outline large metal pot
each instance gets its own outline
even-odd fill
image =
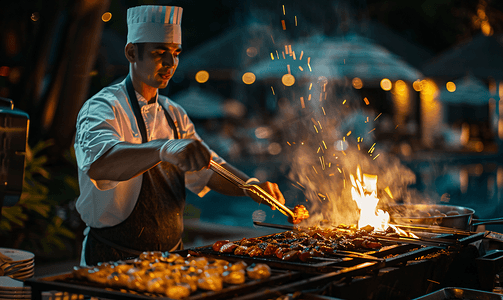
[[[399,224],[410,225],[435,225],[439,226],[471,231],[476,229],[476,226],[484,224],[503,224],[503,218],[487,219],[474,219],[475,210],[467,207],[444,205],[416,204],[399,204],[386,207],[384,210],[389,211],[391,222]]]

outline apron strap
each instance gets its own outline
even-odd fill
[[[143,117],[142,118],[141,112],[136,95],[132,82],[130,75],[126,76],[126,86],[129,97],[128,98],[136,119],[142,138],[142,143],[148,142],[147,137],[146,128]],[[173,130],[175,139],[179,139],[180,137],[179,133],[176,127],[172,118],[164,107],[161,105],[163,109],[166,118],[171,129]]]
[[[143,119],[136,94],[134,89],[130,75],[126,76],[126,86],[128,95],[128,99],[134,113],[142,138],[142,143],[146,143],[148,141],[144,119]],[[130,255],[138,256],[143,252],[138,250],[137,250],[118,245],[102,237],[91,227],[89,233],[91,236],[101,243],[120,251]],[[169,125],[174,132],[175,139],[179,139],[179,134],[173,120],[166,110],[163,108],[166,117]],[[178,242],[170,251],[174,251],[178,249],[182,243],[182,238]]]
[[[173,120],[169,114],[166,109],[163,109],[167,120],[169,125],[171,128],[173,130],[175,139],[179,139],[180,137],[179,133],[175,125]],[[162,108],[162,105],[161,106]]]
[[[143,117],[142,118],[141,112],[134,88],[129,73],[126,79],[126,86],[128,94],[128,99],[135,115],[136,120],[142,137],[142,143],[148,142],[147,137],[146,128]]]

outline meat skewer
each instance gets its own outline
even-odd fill
[[[277,209],[282,213],[287,216],[292,223],[296,224],[310,216],[306,208],[302,205],[297,205],[294,209],[294,211],[287,207],[257,185],[253,185],[247,184],[241,179],[221,166],[213,160],[210,160],[210,168],[215,172],[232,183],[243,189],[258,195],[268,203],[273,206]]]

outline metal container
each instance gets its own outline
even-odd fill
[[[467,207],[446,205],[418,204],[400,204],[390,206],[384,209],[390,213],[391,222],[399,224],[416,225],[433,225],[463,230],[472,231],[479,225],[486,224],[503,224],[503,218],[485,219],[474,219],[475,210]]]

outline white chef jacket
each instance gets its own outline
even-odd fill
[[[135,116],[127,98],[125,80],[120,83],[104,88],[90,99],[85,102],[79,113],[76,125],[77,129],[74,147],[77,159],[80,194],[76,204],[77,209],[87,226],[98,228],[117,225],[126,219],[130,214],[135,206],[141,188],[143,175],[137,176],[126,181],[94,180],[87,175],[90,165],[115,145],[121,142],[140,144],[142,140]],[[163,107],[169,113],[178,129],[181,139],[201,139],[195,131],[194,125],[182,107],[164,96],[158,95],[156,103],[148,104],[146,99],[136,92],[141,112],[146,124],[148,140],[161,139],[174,139],[174,133],[170,127],[163,112]],[[213,171],[208,169],[185,173],[185,184],[188,189],[202,197],[211,189],[206,186]],[[214,161],[220,164],[226,162],[211,150]]]

